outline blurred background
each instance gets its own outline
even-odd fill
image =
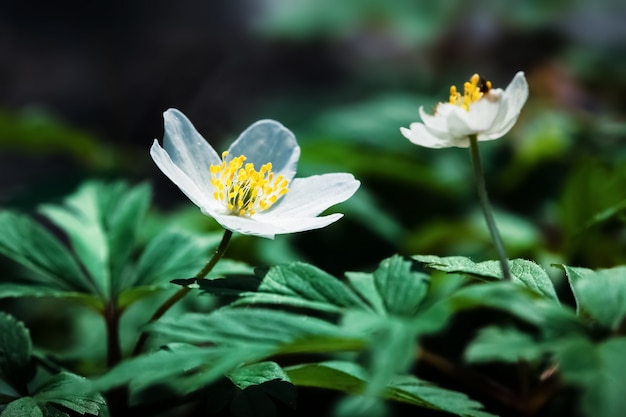
[[[296,259],[308,261],[338,275],[347,270],[367,270],[392,253],[472,256],[476,260],[495,258],[474,190],[467,149],[432,150],[411,145],[398,131],[417,119],[420,105],[430,112],[439,101],[446,101],[450,84],[460,85],[476,71],[503,89],[517,71],[524,70],[530,85],[530,97],[515,128],[501,140],[481,145],[488,185],[510,257],[532,258],[545,265],[558,261],[589,267],[611,266],[625,261],[623,215],[626,204],[626,99],[626,4],[620,0],[438,1],[412,0],[209,0],[83,2],[79,0],[0,2],[0,205],[29,212],[41,203],[58,201],[86,178],[120,178],[154,184],[155,212],[163,213],[162,222],[196,230],[216,230],[215,222],[203,216],[153,164],[147,152],[153,140],[163,136],[162,112],[172,106],[184,112],[218,152],[250,124],[261,118],[275,118],[294,131],[302,147],[299,177],[322,172],[349,171],[362,181],[362,188],[352,200],[330,210],[347,213],[343,220],[322,230],[268,240],[241,237],[231,248],[231,256],[258,266]]]

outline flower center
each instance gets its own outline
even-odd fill
[[[468,111],[471,104],[481,99],[486,94],[488,94],[492,87],[491,82],[483,79],[479,74],[474,74],[470,79],[470,80],[464,83],[464,94],[462,95],[458,92],[456,86],[450,86],[450,92],[449,103],[459,106]]]
[[[232,214],[240,216],[251,216],[272,206],[280,197],[288,192],[288,180],[281,175],[275,175],[272,171],[272,164],[268,163],[261,166],[260,170],[256,171],[253,163],[244,163],[246,157],[241,155],[232,159],[228,162],[224,161],[229,152],[225,151],[222,155],[222,164],[210,166],[211,182],[214,188],[214,198],[222,203],[227,210]]]

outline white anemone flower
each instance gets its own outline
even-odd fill
[[[486,141],[498,139],[507,133],[517,121],[520,112],[528,97],[528,85],[523,72],[518,72],[504,91],[500,88],[492,89],[491,82],[483,80],[478,74],[474,74],[464,85],[464,95],[460,94],[454,85],[450,89],[450,100],[446,103],[438,103],[434,115],[427,114],[421,106],[419,110],[422,121],[411,123],[410,128],[400,128],[402,134],[413,143],[429,148],[466,147],[470,146],[469,136],[476,135],[478,141]]]
[[[150,152],[155,163],[204,214],[214,218],[224,228],[234,232],[268,238],[272,238],[276,235],[322,228],[336,221],[344,215],[338,213],[318,217],[324,210],[351,197],[360,186],[360,182],[348,173],[333,173],[301,178],[294,178],[300,154],[300,149],[292,132],[275,120],[260,120],[248,127],[221,157],[197,131],[188,119],[177,109],[169,109],[164,114],[164,128],[163,148],[155,138]]]

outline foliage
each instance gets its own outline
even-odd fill
[[[455,375],[453,359],[431,352],[430,339],[444,336],[455,319],[472,312],[491,311],[495,319],[468,341],[463,357],[468,366],[480,363],[527,363],[534,375],[533,402],[507,387],[480,389],[518,412],[535,412],[543,407],[560,374],[562,383],[581,391],[581,409],[590,415],[611,416],[625,404],[612,381],[622,376],[623,323],[626,317],[624,267],[596,270],[563,265],[577,304],[576,310],[559,301],[555,287],[544,269],[530,260],[509,260],[513,280],[505,283],[497,261],[474,262],[462,256],[443,257],[419,255],[409,258],[395,255],[381,261],[372,272],[347,272],[342,280],[310,264],[297,261],[254,271],[225,260],[217,276],[174,280],[184,291],[199,289],[203,294],[231,301],[210,312],[180,312],[152,323],[147,330],[163,347],[120,361],[106,373],[87,381],[64,367],[51,369],[35,355],[27,328],[8,314],[1,315],[0,374],[7,387],[3,415],[68,415],[72,413],[99,415],[106,403],[99,393],[106,393],[111,402],[120,388],[127,387],[131,407],[142,407],[150,390],[167,388],[167,397],[181,402],[209,389],[231,400],[211,405],[238,415],[274,416],[282,406],[297,407],[296,387],[318,387],[353,394],[340,403],[337,413],[368,412],[385,413],[384,399],[463,416],[491,416],[475,398],[411,374],[414,363],[425,364]],[[2,283],[0,295],[7,297],[54,297],[71,299],[108,317],[106,306],[114,305],[121,313],[146,296],[169,285],[168,278],[193,275],[217,239],[164,229],[143,244],[138,233],[149,204],[149,188],[144,185],[131,187],[123,183],[87,182],[59,205],[45,204],[38,211],[51,222],[5,210],[0,216],[5,232],[0,250],[25,268],[22,280]],[[301,357],[302,363],[284,360]]]

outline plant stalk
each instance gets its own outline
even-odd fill
[[[122,355],[119,334],[119,323],[121,314],[116,305],[117,301],[115,300],[106,303],[104,315],[107,337],[107,367],[110,369],[121,361]]]
[[[511,274],[503,242],[494,219],[492,208],[488,196],[479,152],[477,135],[469,135],[471,155],[475,181],[481,206],[491,237],[497,252],[504,280],[511,281]]]
[[[193,278],[200,279],[205,278],[215,266],[225,253],[230,242],[233,232],[229,230],[225,230],[224,234],[221,241],[212,256],[202,269]],[[156,321],[160,318],[173,306],[184,297],[191,289],[188,287],[182,287],[179,291],[174,294],[161,305],[155,312],[150,319],[147,324],[150,324]],[[133,356],[138,355],[143,349],[149,334],[145,331],[141,333],[133,351]]]

